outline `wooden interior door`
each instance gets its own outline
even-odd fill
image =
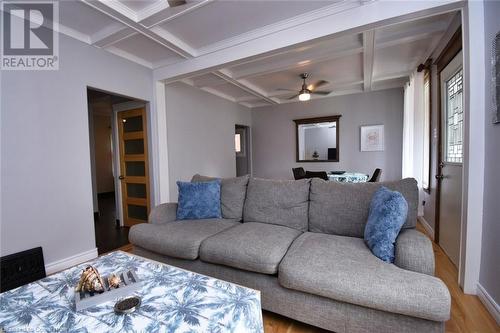
[[[442,116],[441,124],[442,146],[439,158],[439,172],[436,177],[440,183],[439,214],[439,238],[438,243],[458,269],[460,254],[460,249],[462,201],[463,143],[464,133],[463,86],[462,52],[459,52],[440,73]]]
[[[119,178],[121,183],[122,201],[124,226],[131,226],[135,224],[147,222],[150,206],[149,175],[148,156],[147,125],[145,109],[145,107],[117,112],[117,123],[119,136],[120,174]]]

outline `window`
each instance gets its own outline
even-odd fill
[[[451,163],[462,163],[463,159],[463,98],[463,74],[461,68],[457,73],[450,78],[446,83],[446,89],[447,93],[446,100],[446,128],[445,161]]]
[[[423,92],[424,104],[424,108],[423,139],[423,165],[422,186],[424,190],[429,190],[430,186],[430,149],[431,133],[430,129],[431,125],[431,104],[430,95],[431,91],[430,86],[430,80],[431,78],[429,69],[424,72],[424,87]]]
[[[236,153],[240,153],[242,152],[241,145],[241,135],[240,133],[236,133],[235,136],[235,151]]]

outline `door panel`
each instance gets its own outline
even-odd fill
[[[150,210],[148,161],[147,142],[147,125],[145,112],[144,108],[118,112],[117,117],[119,132],[121,183],[124,226],[131,226],[135,224],[147,222],[147,218]]]
[[[459,264],[460,248],[461,218],[462,206],[462,173],[463,151],[463,82],[462,59],[462,51],[455,56],[455,57],[442,71],[440,75],[442,106],[442,126],[441,131],[443,138],[442,156],[440,156],[440,173],[437,177],[440,181],[439,239],[439,244],[457,268]]]

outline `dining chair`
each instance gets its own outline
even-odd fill
[[[326,171],[306,171],[305,174],[305,178],[318,178],[329,181],[329,179]]]
[[[370,182],[378,182],[380,179],[381,174],[381,170],[380,168],[376,168],[373,174],[372,173],[372,177],[367,181]]]
[[[293,176],[294,174],[294,179],[297,180],[301,179],[306,178],[306,174],[305,170],[301,167],[297,167],[299,168],[292,168]]]

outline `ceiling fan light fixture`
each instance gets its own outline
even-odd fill
[[[299,97],[298,95],[300,101],[306,101],[310,100],[311,96],[309,91],[307,90],[302,90],[299,95]]]

